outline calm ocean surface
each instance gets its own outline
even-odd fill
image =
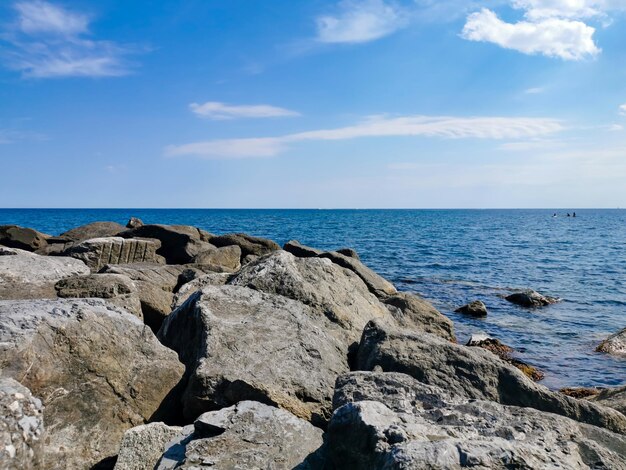
[[[76,226],[98,220],[110,220],[125,224],[130,216],[140,217],[145,223],[190,224],[217,233],[240,231],[273,239],[281,244],[290,239],[320,248],[355,247],[364,262],[390,280],[401,290],[416,292],[427,298],[454,321],[459,341],[464,343],[472,332],[486,332],[518,350],[520,358],[537,366],[547,374],[542,383],[552,388],[567,386],[608,386],[626,383],[626,361],[595,353],[594,348],[604,337],[626,326],[626,210],[579,210],[576,218],[566,218],[564,210],[554,219],[552,210],[190,210],[116,209],[78,210],[0,209],[0,224],[17,224],[55,235]],[[561,303],[538,310],[527,310],[510,304],[501,297],[516,288],[530,288],[564,299]],[[475,299],[484,300],[490,312],[486,319],[473,319],[454,313],[453,309]]]

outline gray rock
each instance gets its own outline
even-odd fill
[[[61,234],[59,238],[76,242],[97,238],[105,238],[117,236],[125,228],[121,224],[114,222],[96,222],[88,224],[70,230]]]
[[[171,292],[175,291],[179,283],[179,275],[188,268],[184,265],[166,265],[150,263],[137,263],[126,265],[106,265],[99,272],[104,273],[123,274],[135,281],[140,281],[148,283],[160,288],[165,291]]]
[[[112,304],[125,310],[141,319],[143,318],[141,306],[138,295],[137,288],[131,279],[126,276],[118,274],[94,274],[85,276],[76,276],[58,281],[55,286],[59,298],[99,298],[106,299]]]
[[[626,437],[603,429],[580,423],[564,417],[521,407],[505,406],[492,402],[452,396],[441,388],[423,384],[405,374],[385,373],[352,373],[338,378],[334,402],[335,408],[325,439],[328,468],[386,469],[458,469],[468,467],[486,469],[553,469],[626,468]]]
[[[161,345],[149,329],[136,317],[99,299],[60,300],[0,301],[0,365],[3,375],[18,379],[43,401],[47,437],[45,447],[47,469],[88,468],[105,458],[115,455],[124,432],[131,427],[142,424],[160,413],[169,393],[182,377],[184,370],[174,352]]]
[[[373,318],[394,322],[389,312],[368,289],[361,279],[353,272],[333,264],[330,260],[319,258],[298,258],[282,249],[245,266],[228,281],[230,285],[246,286],[263,292],[279,294],[312,307],[319,316],[324,316],[337,325],[329,330],[346,345],[358,340],[366,323]]]
[[[242,259],[241,264],[244,265],[251,263],[259,259],[259,256],[258,256],[250,254],[249,255],[243,256]]]
[[[0,377],[0,469],[41,470],[45,469],[43,454],[44,432],[44,426],[42,413],[43,407],[40,400],[32,396],[30,391],[12,378]]]
[[[72,246],[63,252],[64,255],[79,259],[89,266],[93,272],[97,272],[103,267],[108,264],[145,263],[164,263],[163,258],[157,254],[159,244],[158,240],[142,239],[132,239],[128,240],[120,237],[110,237],[106,238],[96,238],[83,241]]]
[[[73,276],[89,274],[90,270],[81,260],[65,257],[46,257],[22,250],[11,248],[3,248],[0,258],[0,299],[56,298],[56,292],[54,288],[55,283],[62,279]]]
[[[626,385],[620,387],[603,389],[600,393],[590,398],[590,400],[599,404],[615,409],[625,415],[626,415]]]
[[[334,250],[338,253],[341,254],[350,258],[353,258],[357,260],[361,260],[358,254],[354,249],[350,248],[342,248],[340,249]]]
[[[0,227],[0,245],[12,248],[16,248],[32,252],[43,248],[47,246],[47,240],[50,236],[30,228],[26,228],[15,225],[4,225]]]
[[[485,317],[488,313],[486,305],[480,300],[476,300],[471,302],[468,304],[456,309],[455,312],[470,315],[476,317]]]
[[[165,258],[168,264],[181,264],[190,263],[196,255],[213,247],[208,242],[211,235],[195,227],[176,225],[155,225],[144,225],[121,232],[119,236],[126,238],[147,238],[159,240],[161,244],[157,253]]]
[[[140,219],[135,217],[131,217],[127,223],[125,227],[131,229],[140,227],[144,225],[143,221]]]
[[[213,248],[196,255],[193,260],[193,263],[204,265],[214,265],[222,267],[227,271],[233,272],[239,269],[242,252],[240,247],[236,245],[231,245],[218,248]]]
[[[565,416],[586,423],[606,428],[615,432],[626,433],[626,416],[609,409],[582,400],[578,400],[550,390],[533,382],[519,370],[503,361],[488,351],[478,348],[471,348],[454,344],[425,333],[405,333],[373,321],[368,324],[364,330],[356,360],[357,369],[371,371],[379,368],[386,372],[401,372],[409,375],[424,383],[441,387],[455,395],[472,399],[489,400],[508,405],[528,407]]]
[[[330,259],[333,263],[350,270],[356,273],[364,282],[368,287],[370,291],[378,297],[384,297],[396,294],[398,290],[388,281],[363,264],[359,259],[353,258],[337,252],[324,252],[319,257]]]
[[[323,253],[323,251],[300,244],[297,240],[290,240],[284,244],[283,249],[297,257],[307,258],[308,257],[317,257]]]
[[[143,281],[134,281],[137,288],[137,293],[143,318],[146,325],[150,327],[155,334],[157,334],[165,318],[171,313],[174,294],[159,287],[151,283]]]
[[[204,274],[181,286],[180,288],[174,296],[174,300],[172,306],[174,308],[181,306],[190,296],[208,286],[221,286],[226,284],[231,275],[227,273],[207,273],[209,274]]]
[[[626,327],[620,331],[610,336],[606,339],[600,343],[596,349],[597,352],[601,352],[617,356],[626,356]]]
[[[209,468],[218,470],[235,469],[259,469],[290,470],[296,467],[322,444],[322,431],[301,419],[284,410],[253,401],[243,401],[233,406],[217,411],[205,413],[196,420],[193,427],[172,443],[171,447],[165,452],[156,469],[161,470]]]
[[[242,252],[242,257],[246,257],[247,255],[262,256],[280,249],[279,245],[272,241],[267,239],[252,236],[242,233],[233,233],[214,237],[210,239],[211,244],[217,247],[236,245],[240,247]]]
[[[453,325],[452,321],[435,309],[433,305],[419,296],[403,292],[381,299],[392,314],[399,326],[428,333],[434,334],[449,341],[456,342]]]
[[[181,435],[184,429],[180,427],[168,426],[160,422],[157,422],[138,426],[126,431],[122,440],[116,464],[113,470],[153,470],[159,461],[162,455],[167,449],[169,443]]]
[[[553,297],[545,296],[533,290],[525,290],[527,291],[516,292],[505,297],[506,300],[517,305],[528,308],[536,308],[545,306],[556,303],[560,300]]]
[[[189,381],[183,394],[184,413],[187,419],[191,419],[206,411],[234,404],[239,401],[252,399],[284,408],[301,418],[317,423],[323,423],[330,415],[330,403],[335,377],[348,369],[347,358],[343,346],[324,330],[328,320],[312,311],[309,307],[278,295],[266,294],[242,286],[207,286],[170,314],[165,320],[158,335],[162,343],[178,352],[189,373]]]

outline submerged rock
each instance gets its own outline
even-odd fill
[[[44,463],[43,453],[44,438],[43,407],[40,400],[32,396],[31,391],[12,378],[0,377],[0,469],[41,470],[48,468]]]
[[[332,391],[336,376],[348,370],[347,355],[342,345],[326,331],[327,318],[315,314],[309,307],[279,295],[267,294],[244,287],[228,286],[209,286],[195,294],[166,318],[158,335],[163,344],[177,351],[181,360],[187,367],[190,378],[183,394],[184,413],[187,419],[193,419],[203,412],[231,405],[243,400],[254,400],[284,408],[301,418],[321,424],[330,417]]]
[[[505,300],[520,306],[530,308],[536,308],[545,306],[556,303],[560,300],[553,297],[545,296],[533,290],[527,290],[520,292],[516,292],[505,297]]]
[[[142,424],[160,413],[168,395],[181,378],[184,370],[175,353],[160,344],[149,329],[136,317],[99,299],[73,300],[0,301],[0,365],[3,375],[18,379],[43,401],[47,437],[45,447],[46,469],[89,468],[103,459],[116,455],[123,433],[131,427]]]
[[[606,339],[600,343],[596,349],[597,352],[601,352],[617,356],[626,356],[626,327],[620,331],[610,336]]]
[[[488,313],[486,305],[480,300],[476,300],[471,302],[468,304],[456,309],[455,312],[469,315],[477,317],[485,317]]]
[[[338,378],[333,404],[335,409],[325,437],[325,453],[329,468],[383,469],[398,468],[441,469],[454,469],[467,467],[489,469],[517,469],[562,468],[572,469],[607,468],[626,468],[626,437],[560,416],[535,410],[454,396],[439,387],[424,384],[404,374],[355,372]]]
[[[626,433],[626,416],[609,409],[588,402],[573,399],[534,383],[519,370],[503,361],[491,353],[480,348],[471,348],[454,344],[424,333],[405,333],[373,321],[366,326],[359,347],[356,363],[357,369],[371,371],[380,368],[386,372],[401,372],[409,375],[424,383],[440,387],[456,396],[498,402],[506,405],[523,406],[561,415],[583,422],[621,433]]]
[[[0,245],[12,248],[22,249],[23,250],[33,252],[43,248],[47,246],[47,240],[50,236],[42,233],[30,228],[26,228],[15,225],[4,225],[0,227]]]

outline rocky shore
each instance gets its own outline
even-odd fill
[[[421,297],[401,291],[365,265],[354,250],[322,251],[291,240],[282,247],[272,241],[240,233],[216,235],[191,226],[146,225],[133,217],[126,227],[112,222],[97,222],[54,236],[17,226],[0,226],[0,469],[105,469],[132,470],[193,468],[337,470],[342,469],[626,469],[626,387],[586,393],[552,391],[532,380],[541,377],[511,356],[511,349],[492,338],[475,338],[466,346],[457,343],[452,322]],[[523,308],[541,308],[559,300],[532,292],[519,292],[507,299]],[[598,349],[607,354],[626,355],[623,331],[607,339]],[[486,305],[476,302],[459,309],[464,314],[486,316]]]

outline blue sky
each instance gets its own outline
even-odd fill
[[[622,0],[325,0],[294,1],[206,0],[165,1],[7,0],[0,3],[0,207],[428,207],[626,207],[626,2]]]

